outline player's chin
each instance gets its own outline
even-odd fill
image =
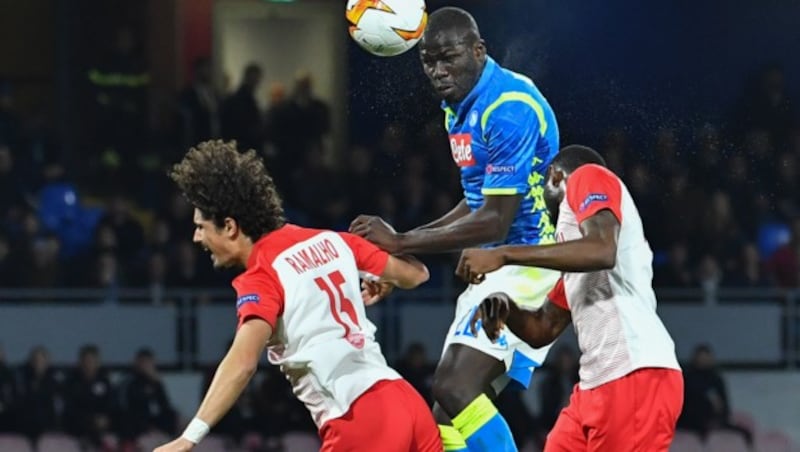
[[[224,260],[213,254],[211,255],[212,265],[214,269],[217,269],[221,270],[227,268],[228,268],[232,265],[230,263]]]

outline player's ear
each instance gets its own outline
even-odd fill
[[[473,49],[474,51],[475,57],[480,60],[484,59],[486,56],[487,51],[486,48],[485,42],[483,39],[479,39],[475,44]]]
[[[561,183],[561,182],[565,180],[566,176],[563,170],[551,165],[548,170],[550,177],[552,181],[552,185],[558,187]]]
[[[239,228],[238,224],[235,219],[227,216],[224,220],[224,225],[223,230],[226,237],[233,238],[239,233]]]

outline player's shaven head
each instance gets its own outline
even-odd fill
[[[175,165],[169,175],[190,203],[200,211],[206,220],[211,220],[219,227],[223,227],[225,218],[233,218],[243,233],[254,241],[263,235],[284,226],[285,221],[282,203],[274,184],[263,163],[254,150],[242,153],[237,150],[235,141],[212,140],[201,143],[190,149],[181,162]]]
[[[606,167],[606,163],[603,157],[597,152],[591,148],[581,145],[570,145],[561,149],[552,162],[552,165],[559,168],[567,173],[571,173],[581,166],[588,164],[595,164]]]
[[[464,44],[473,44],[481,39],[478,26],[472,15],[466,11],[462,9],[454,7],[445,7],[435,10],[429,17],[428,25],[426,26],[425,35],[433,36],[439,33],[456,31],[465,40]]]

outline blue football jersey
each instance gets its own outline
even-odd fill
[[[553,243],[555,230],[547,211],[543,196],[546,171],[559,149],[559,132],[554,112],[545,98],[530,79],[501,67],[488,56],[486,65],[477,84],[462,102],[452,105],[443,102],[442,106],[445,112],[445,125],[448,132],[453,159],[460,168],[463,191],[469,208],[474,211],[482,206],[485,196],[522,194],[523,198],[505,241],[488,245]]]

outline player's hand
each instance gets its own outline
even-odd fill
[[[386,282],[377,282],[364,280],[361,285],[362,289],[361,293],[363,302],[365,306],[369,306],[387,297],[393,290],[395,286],[393,284]]]
[[[457,275],[470,284],[479,284],[485,279],[485,275],[502,267],[505,263],[504,257],[499,249],[467,249],[462,252],[456,271]]]
[[[181,437],[169,443],[163,445],[155,449],[153,452],[187,452],[192,450],[195,444],[185,438]]]
[[[399,252],[399,244],[398,235],[394,228],[378,216],[360,215],[350,224],[349,232],[353,233],[366,239],[386,251],[392,254]]]
[[[513,302],[507,294],[502,292],[491,293],[481,303],[470,321],[470,328],[474,336],[477,335],[478,325],[479,320],[487,336],[490,340],[494,341],[498,339],[503,328],[504,328],[510,312]]]

